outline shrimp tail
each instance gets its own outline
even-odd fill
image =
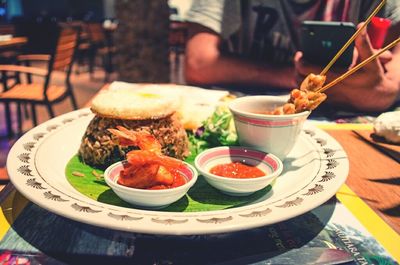
[[[136,131],[130,130],[122,126],[117,126],[117,129],[108,128],[108,131],[112,134],[118,137],[119,142],[121,146],[136,146],[143,150],[147,150],[155,152],[161,154],[161,149],[162,149],[161,145],[153,135],[148,132],[144,131]]]
[[[134,150],[127,153],[127,161],[131,164],[137,166],[141,166],[149,164],[156,164],[164,167],[168,170],[173,169],[178,169],[182,167],[183,163],[180,161],[176,159],[171,158],[167,156],[157,154],[153,152],[145,150]]]

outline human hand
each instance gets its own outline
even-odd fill
[[[364,111],[381,111],[390,107],[394,102],[399,91],[399,86],[395,81],[390,79],[385,76],[385,65],[392,60],[392,53],[389,51],[382,54],[378,59],[374,60],[355,73],[328,90],[327,89],[328,101],[336,105]],[[355,50],[352,64],[350,68],[369,57],[376,52],[372,47],[368,36],[365,29],[355,40]],[[296,52],[294,59],[296,75],[300,83],[308,74],[313,73],[317,74],[321,72],[323,67],[310,64],[303,60],[301,52]],[[333,67],[328,71],[326,84],[328,83],[341,75],[349,69]]]

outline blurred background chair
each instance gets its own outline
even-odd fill
[[[70,79],[74,56],[78,41],[78,31],[71,28],[61,28],[56,45],[50,55],[40,54],[26,55],[22,55],[18,58],[24,62],[34,61],[39,60],[48,62],[48,67],[45,69],[23,65],[0,65],[0,71],[2,74],[2,82],[5,89],[0,95],[0,102],[4,104],[5,108],[5,117],[7,125],[7,133],[10,137],[13,134],[10,107],[11,102],[17,104],[18,133],[22,133],[22,116],[20,104],[28,104],[31,108],[31,117],[34,126],[37,126],[36,105],[45,105],[50,117],[54,117],[53,105],[69,97],[73,108],[77,110],[77,104],[73,92],[73,88]],[[8,72],[13,72],[27,75],[25,84],[19,79],[17,83],[11,87],[7,85],[7,80]],[[51,79],[53,71],[62,71],[65,75],[65,81],[64,85],[56,85],[52,84]],[[31,75],[43,77],[43,82],[32,82]]]
[[[170,21],[168,41],[169,47],[170,58],[171,68],[171,82],[173,79],[175,83],[180,83],[184,82],[183,77],[183,72],[182,70],[186,44],[188,37],[188,30],[186,22],[180,21]]]
[[[185,50],[185,48],[188,36],[188,30],[187,25],[185,22],[177,21],[172,21],[170,22],[169,35],[169,42],[170,52],[175,53],[177,57],[178,56],[184,54]]]
[[[82,21],[78,21],[80,22],[75,22],[80,31],[80,34],[79,41],[75,56],[76,60],[76,66],[75,73],[78,74],[85,71],[81,69],[88,67],[89,63],[90,47],[90,43],[86,25],[86,23]]]
[[[89,45],[89,70],[91,78],[93,78],[94,67],[96,66],[96,58],[99,57],[101,61],[101,66],[105,72],[105,82],[108,82],[110,74],[114,72],[114,68],[113,59],[116,49],[113,44],[112,35],[111,37],[112,32],[107,32],[103,27],[103,23],[87,23],[85,26],[88,35]]]

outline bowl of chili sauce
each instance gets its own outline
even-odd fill
[[[223,193],[233,196],[247,196],[270,185],[281,173],[283,169],[283,165],[281,160],[273,154],[245,147],[236,146],[234,147],[215,147],[202,152],[195,158],[195,165],[200,175],[202,175],[209,184]]]

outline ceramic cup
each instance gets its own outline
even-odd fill
[[[273,115],[263,114],[263,112],[270,111],[277,107],[281,106],[288,100],[282,97],[272,96],[263,96],[247,96],[238,98],[232,101],[229,105],[230,110],[233,114],[235,125],[240,145],[249,147],[275,155],[283,161],[287,155],[292,149],[296,142],[302,129],[304,123],[311,111],[305,111],[300,113],[285,115]]]

